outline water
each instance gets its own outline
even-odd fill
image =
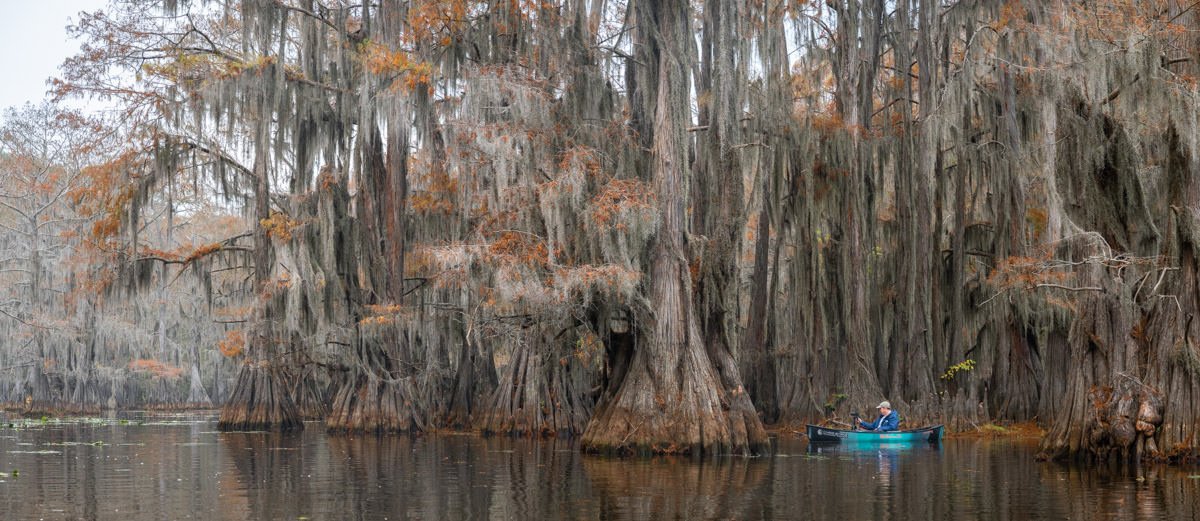
[[[621,460],[581,455],[572,442],[487,439],[462,434],[419,437],[327,436],[318,423],[297,434],[216,432],[214,416],[137,414],[118,418],[51,421],[4,420],[0,433],[0,519],[166,520],[171,519],[371,520],[402,519],[1030,519],[1199,519],[1200,469],[1175,467],[1099,468],[1034,462],[1034,447],[1026,441],[948,440],[940,446],[857,450],[822,449],[810,452],[801,440],[779,440],[774,456],[750,459],[731,457],[700,463],[684,459]]]

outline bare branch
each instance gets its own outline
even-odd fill
[[[1040,283],[1035,286],[1037,288],[1052,288],[1075,292],[1088,291],[1104,291],[1104,289],[1100,287],[1071,287],[1048,283]]]

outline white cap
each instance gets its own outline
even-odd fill
[[[882,408],[886,408],[891,409],[891,403],[887,401],[883,401],[875,408],[879,409]]]

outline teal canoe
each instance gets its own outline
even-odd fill
[[[943,425],[939,425],[918,429],[883,432],[856,430],[847,430],[824,427],[809,424],[805,430],[810,442],[819,443],[866,444],[875,443],[909,443],[918,442],[939,443],[943,436],[944,430]]]

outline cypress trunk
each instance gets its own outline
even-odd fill
[[[610,400],[599,405],[581,440],[585,450],[596,452],[641,453],[749,453],[766,444],[766,434],[729,356],[703,348],[693,296],[685,233],[687,139],[682,117],[687,114],[688,41],[691,37],[686,2],[649,0],[633,3],[640,43],[645,47],[645,64],[639,69],[639,87],[654,90],[644,93],[652,130],[649,164],[662,221],[650,251],[649,308],[644,310],[643,330],[627,371]]]

